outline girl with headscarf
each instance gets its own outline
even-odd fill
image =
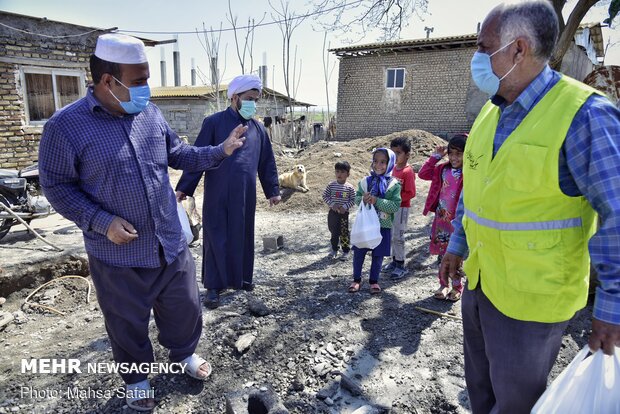
[[[396,156],[390,148],[378,148],[373,151],[373,155],[370,175],[360,181],[356,194],[355,202],[358,206],[362,201],[367,205],[374,205],[380,220],[382,240],[380,244],[373,249],[359,248],[353,245],[353,282],[349,287],[349,293],[359,292],[362,283],[361,274],[366,252],[371,251],[372,259],[369,278],[370,290],[371,294],[381,293],[381,289],[378,283],[383,257],[390,256],[391,244],[391,230],[395,212],[399,209],[401,201],[400,193],[401,189],[400,183],[391,174],[395,164]]]

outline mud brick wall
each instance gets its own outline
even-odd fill
[[[18,91],[20,81],[19,70],[14,66],[0,61],[0,168],[22,168],[37,160],[38,146],[42,127],[26,127],[25,118],[23,102],[23,95]]]
[[[27,122],[24,96],[25,92],[21,74],[23,68],[32,67],[55,69],[67,69],[84,73],[86,81],[90,79],[89,66],[89,57],[94,49],[96,37],[103,32],[90,28],[9,13],[0,11],[0,23],[29,32],[56,37],[52,38],[17,31],[0,25],[0,168],[22,168],[37,160],[40,137],[43,129],[43,125],[28,125]],[[73,36],[89,32],[93,32],[80,36]]]
[[[475,47],[470,48],[429,50],[340,58],[339,73],[337,120],[337,140],[346,141],[357,138],[376,136],[409,129],[422,129],[443,137],[450,134],[469,130],[476,116],[486,99],[477,89],[471,80],[470,63]],[[404,89],[386,89],[387,68],[405,68]]]

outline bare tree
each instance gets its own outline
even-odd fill
[[[328,31],[339,31],[349,36],[355,35],[361,38],[365,36],[369,30],[380,29],[380,40],[391,40],[399,37],[402,29],[408,26],[411,21],[411,17],[415,15],[421,18],[427,11],[429,0],[349,0],[345,2],[341,0],[314,0],[314,13],[318,22]]]
[[[297,71],[297,45],[295,45],[295,48],[293,62],[293,70],[292,74],[293,86],[291,95],[293,99],[296,99],[299,86],[301,80],[302,62],[301,57],[299,60],[299,71]]]
[[[307,13],[300,15],[292,11],[288,0],[279,0],[279,8],[269,0],[269,3],[274,13],[272,15],[274,21],[276,21],[281,32],[283,41],[282,50],[282,62],[284,82],[285,88],[287,95],[289,107],[289,112],[292,118],[293,112],[292,99],[294,92],[296,81],[293,74],[291,78],[291,40],[295,30],[304,20],[307,16]],[[295,138],[293,129],[291,126],[290,137],[296,147],[300,144]]]
[[[398,38],[402,29],[408,26],[412,16],[416,15],[421,18],[427,11],[428,3],[433,0],[351,0],[343,4],[341,0],[313,0],[314,11],[320,24],[331,32],[335,30],[350,34],[359,34],[364,37],[370,29],[378,28],[381,32],[381,40],[388,40]],[[582,20],[588,11],[597,4],[600,6],[609,5],[609,18],[604,22],[610,24],[620,10],[620,0],[578,0],[565,22],[562,12],[568,0],[550,0],[556,12],[560,29],[560,36],[550,64],[553,68],[559,68],[566,53]]]
[[[229,13],[225,15],[231,25],[234,37],[237,55],[240,65],[242,74],[246,74],[246,54],[250,61],[250,66],[247,73],[251,73],[253,70],[253,54],[254,34],[256,27],[260,25],[266,17],[266,13],[264,13],[260,21],[256,22],[254,18],[248,18],[248,24],[244,27],[245,33],[243,36],[243,44],[240,43],[238,32],[239,29],[237,23],[238,17],[233,14],[231,3],[231,0],[228,0],[228,5]]]
[[[324,34],[322,57],[325,86],[327,109],[327,124],[323,118],[326,129],[327,138],[333,138],[331,135],[331,128],[328,127],[331,121],[330,111],[329,92],[329,84],[334,70],[336,66],[336,62],[330,67],[329,61],[330,55],[330,42],[328,42],[326,47],[327,35],[327,31],[325,31]]]
[[[207,82],[212,88],[214,90],[216,102],[216,108],[218,112],[221,111],[220,98],[220,87],[226,68],[226,56],[227,44],[224,53],[224,61],[223,68],[220,72],[220,62],[219,53],[222,30],[222,24],[220,21],[220,28],[216,31],[211,27],[208,31],[203,21],[203,29],[202,33],[205,39],[201,39],[197,28],[196,30],[199,41],[201,45],[206,52],[208,57],[210,68],[210,75]],[[203,78],[204,74],[200,77]]]

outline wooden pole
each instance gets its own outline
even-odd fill
[[[51,243],[46,240],[41,236],[30,226],[20,217],[7,206],[2,203],[0,203],[0,207],[6,211],[14,217],[30,231],[39,239],[53,248],[58,251],[63,251],[63,249],[58,247],[55,245]]]
[[[425,308],[416,306],[415,309],[419,310],[423,312],[434,314],[439,316],[453,319],[457,320],[462,321],[462,318],[452,315],[440,312]]]

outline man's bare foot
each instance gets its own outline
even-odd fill
[[[181,361],[181,363],[185,363],[184,372],[188,375],[194,378],[199,380],[203,380],[207,379],[210,375],[212,371],[212,367],[205,359],[201,357],[196,354],[194,354]]]
[[[197,372],[197,376],[203,379],[205,379],[211,374],[211,370],[212,370],[210,365],[207,361],[201,365],[200,366]]]
[[[151,398],[147,398],[139,400],[133,402],[133,406],[134,405],[150,410],[152,410],[156,407],[156,403],[155,399]]]

